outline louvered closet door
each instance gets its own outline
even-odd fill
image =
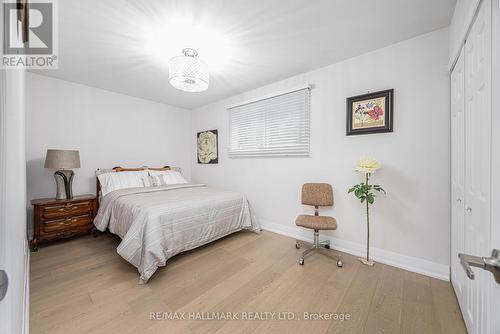
[[[451,75],[451,182],[452,201],[451,206],[452,211],[451,234],[451,280],[461,307],[465,307],[465,297],[464,285],[467,278],[457,255],[459,253],[464,253],[464,225],[465,213],[464,209],[465,155],[465,136],[464,111],[465,103],[464,50],[462,49],[460,56],[455,66]]]
[[[488,256],[491,252],[490,240],[491,228],[490,206],[491,196],[491,87],[492,53],[491,22],[491,0],[483,0],[477,16],[465,44],[465,210],[465,253],[480,256]],[[491,333],[491,328],[488,328],[488,319],[499,314],[490,314],[489,303],[489,294],[492,277],[489,272],[479,269],[475,271],[476,276],[475,280],[466,280],[465,286],[466,296],[466,303],[464,313],[470,333]]]

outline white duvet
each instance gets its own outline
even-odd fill
[[[96,228],[102,231],[108,229],[122,238],[122,242],[118,246],[117,251],[122,257],[136,267],[140,274],[140,283],[146,283],[158,267],[165,265],[167,260],[177,254],[200,246],[234,232],[244,229],[259,231],[260,227],[245,196],[235,192],[214,189],[198,184],[180,184],[170,186],[143,188],[132,188],[116,190],[111,192],[102,198],[99,210],[94,222]]]

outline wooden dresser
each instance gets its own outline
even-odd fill
[[[37,251],[37,245],[41,242],[63,238],[71,237],[75,235],[91,231],[93,227],[93,220],[96,214],[96,197],[93,195],[80,195],[68,200],[57,200],[53,198],[39,199],[34,199],[31,202],[34,207],[34,235],[31,244],[32,251]]]

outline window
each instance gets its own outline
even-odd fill
[[[309,156],[310,136],[310,88],[308,87],[228,108],[230,137],[229,157],[270,156]]]

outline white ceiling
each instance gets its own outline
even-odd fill
[[[330,64],[434,30],[448,26],[456,0],[191,0],[60,0],[59,5],[59,70],[35,71],[45,75],[125,94],[190,109],[263,85]],[[168,59],[180,53],[183,40],[190,40],[188,47],[198,49],[200,58],[207,62],[211,71],[210,89],[201,93],[185,93],[172,88],[168,81]],[[186,35],[186,22],[190,22],[199,32],[195,41]]]

